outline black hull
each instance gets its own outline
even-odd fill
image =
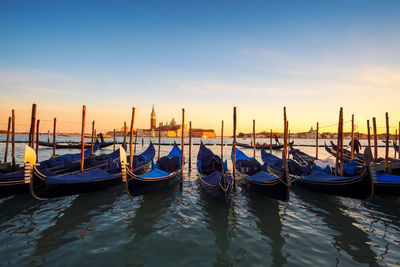
[[[381,195],[385,195],[400,196],[400,183],[374,183],[374,186],[375,194]]]
[[[68,144],[64,144],[56,143],[56,149],[79,149],[81,148],[81,144],[80,143]],[[40,146],[51,147],[51,148],[53,147],[53,143],[43,142],[45,141],[40,141],[39,144]],[[114,144],[113,142],[109,142],[105,143],[100,143],[100,147],[98,148],[104,148],[110,146]],[[91,143],[85,143],[85,144],[84,148],[86,149],[91,147]]]
[[[233,185],[229,185],[227,190],[225,192],[219,184],[215,186],[210,185],[203,180],[204,176],[200,174],[198,179],[197,180],[202,191],[206,194],[219,201],[227,203],[230,200],[231,196],[232,189]]]
[[[95,181],[84,183],[67,184],[51,185],[46,184],[44,180],[38,176],[36,170],[34,170],[31,178],[30,189],[33,196],[38,199],[46,199],[73,195],[83,193],[94,191],[102,190],[122,183],[121,173],[116,173],[114,178],[100,181]]]
[[[142,195],[148,194],[154,192],[160,191],[164,189],[173,187],[180,183],[180,173],[174,173],[168,176],[161,179],[156,180],[144,179],[139,179],[133,176],[128,173],[128,179],[126,185],[127,190],[130,197],[136,197]]]
[[[8,196],[12,195],[17,194],[29,193],[29,184],[25,183],[24,182],[23,178],[22,177],[22,181],[17,183],[10,183],[8,184],[0,183],[0,196]]]
[[[327,194],[360,199],[368,199],[372,197],[374,193],[374,186],[372,182],[372,177],[370,172],[368,169],[358,178],[353,178],[352,180],[350,176],[348,180],[338,182],[338,181],[333,182],[333,181],[322,182],[320,181],[309,181],[302,179],[298,179],[292,182],[293,187],[299,187],[310,191]]]
[[[265,184],[267,183],[258,183],[245,178],[243,178],[243,186],[247,188],[246,189],[254,191],[260,193],[269,197],[283,201],[288,201],[289,199],[289,190],[287,186],[281,181],[278,179],[275,181],[271,183]]]
[[[239,147],[249,148],[253,149],[253,146],[248,144],[242,143],[237,143],[235,144]],[[269,150],[271,146],[271,145],[267,144],[269,145],[256,145],[256,149],[262,149]],[[272,145],[272,149],[275,150],[279,150],[283,148],[285,146],[283,145]]]

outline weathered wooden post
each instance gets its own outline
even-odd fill
[[[189,171],[191,171],[191,154],[192,150],[191,152],[192,148],[192,123],[193,122],[189,121],[189,157],[188,155],[189,159]]]
[[[143,137],[144,131],[142,131],[141,139],[143,139],[141,141],[143,147],[144,143],[144,135]]]
[[[224,122],[222,119],[221,126],[221,161],[223,165],[223,153],[224,155],[223,150],[224,143],[223,134],[224,126]]]
[[[339,174],[338,169],[339,171],[339,167],[340,151],[339,153],[340,145],[341,136],[340,138],[341,121],[341,118],[342,108],[340,108],[339,117],[338,129],[337,138],[336,158],[335,169],[335,175],[337,176]]]
[[[134,154],[136,154],[136,146],[137,142],[138,128],[136,128],[135,135],[134,150]]]
[[[6,145],[5,149],[4,162],[7,162],[8,151],[9,141],[10,134],[11,122],[11,117],[9,117],[8,120],[7,136],[6,139]]]
[[[237,115],[237,111],[236,107],[234,107],[233,112],[233,149],[233,184],[234,188],[236,185],[236,149],[236,131]]]
[[[256,155],[256,138],[255,133],[256,135],[255,130],[255,121],[253,118],[253,156],[255,159]]]
[[[284,149],[285,161],[287,158],[287,137],[288,125],[286,113],[286,108],[285,106],[283,110],[284,112],[284,146],[283,151]],[[286,162],[285,163],[286,165]]]
[[[342,177],[344,174],[344,125],[343,112],[343,108],[341,111],[341,135],[340,133],[341,139],[340,143],[341,145],[341,154],[340,161],[341,163],[340,168],[341,172],[340,173]]]
[[[131,126],[130,131],[130,170],[133,171],[133,159],[134,155],[133,150],[133,131],[134,123],[135,111],[135,107],[133,107],[132,110]]]
[[[39,128],[40,120],[37,120],[36,129],[36,156],[38,160],[39,154],[38,156],[39,144]]]
[[[91,155],[93,155],[93,149],[94,135],[94,130],[95,132],[94,128],[95,126],[95,122],[93,119],[92,126],[91,141]]]
[[[127,149],[126,142],[127,132],[126,121],[124,121],[124,133],[123,146],[125,150]]]
[[[352,114],[351,127],[352,127],[351,130],[351,159],[355,158],[354,157],[354,114]]]
[[[114,129],[113,138],[113,151],[115,151],[116,139],[116,129]]]
[[[12,109],[12,166],[14,169],[15,165],[15,111],[16,110]]]
[[[370,148],[371,145],[371,143],[370,140],[371,142],[370,137],[370,124],[368,119],[367,121],[367,127],[368,141],[368,145]]]
[[[160,153],[161,139],[161,125],[163,124],[159,123],[159,129],[158,133],[159,137],[158,142],[158,159],[160,159]]]
[[[270,135],[270,154],[272,154],[272,135],[273,133],[271,128]]]
[[[53,129],[53,157],[56,153],[56,118],[54,118]]]
[[[318,145],[319,137],[319,122],[317,122],[316,131],[316,157],[318,160],[318,150],[319,146],[318,148],[319,144]]]
[[[48,136],[47,140],[50,145],[50,130],[48,130],[48,134],[47,138]]]
[[[81,158],[80,171],[83,172],[84,168],[84,161],[85,143],[84,137],[85,131],[85,121],[86,111],[86,107],[87,106],[83,105],[82,114],[82,120],[81,137]]]
[[[386,121],[386,136],[385,153],[385,173],[389,172],[388,171],[388,167],[389,153],[389,119],[388,112],[385,113]]]
[[[182,117],[181,134],[181,178],[183,181],[184,165],[185,161],[184,156],[184,130],[185,114],[185,110],[186,109],[182,108]]]
[[[395,135],[394,144],[397,145],[397,128],[395,131]],[[397,154],[396,152],[398,151],[394,150],[394,160],[396,158]]]
[[[398,137],[399,143],[399,147],[400,149],[400,121],[399,123],[399,129],[398,134],[399,132],[399,139]],[[400,159],[400,151],[399,149],[398,158]]]
[[[378,159],[378,139],[377,134],[376,119],[377,118],[373,117],[373,123],[374,139],[374,156],[376,162]]]
[[[36,104],[33,104],[32,107],[31,124],[31,126],[29,138],[29,146],[33,147],[31,148],[34,149],[35,149],[34,145],[35,141],[35,133],[36,115],[37,108]]]

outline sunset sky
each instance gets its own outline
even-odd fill
[[[250,132],[255,118],[257,131],[274,129],[279,132],[283,127],[283,106],[287,107],[291,132],[306,131],[318,121],[325,131],[335,131],[337,126],[323,127],[337,123],[339,108],[343,106],[345,120],[350,120],[353,112],[360,132],[366,132],[366,121],[376,115],[380,132],[384,130],[385,112],[389,112],[392,131],[397,128],[400,115],[400,1],[182,1],[15,1],[1,0],[0,8],[0,129],[5,129],[12,108],[16,110],[17,131],[28,130],[32,102],[38,103],[38,116],[41,120],[42,131],[49,129],[53,118],[57,116],[60,131],[79,132],[82,105],[87,104],[87,121],[96,120],[97,128],[102,131],[120,128],[125,120],[130,122],[131,108],[136,107],[135,127],[146,128],[150,127],[150,112],[154,103],[158,121],[181,120],[181,108],[186,108],[186,119],[192,121],[193,127],[214,128],[219,133],[220,121],[225,119],[226,133],[232,130],[232,106],[238,107],[238,131]]]

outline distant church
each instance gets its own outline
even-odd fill
[[[153,103],[153,106],[151,114],[150,130],[155,130],[156,128],[156,115],[154,105]]]

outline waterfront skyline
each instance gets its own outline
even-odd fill
[[[51,128],[53,118],[58,117],[60,132],[79,132],[82,105],[87,104],[87,122],[94,120],[100,131],[119,129],[125,120],[130,123],[131,107],[136,107],[135,128],[148,128],[151,108],[154,103],[157,114],[157,122],[175,120],[180,124],[182,107],[186,108],[186,121],[192,121],[194,128],[214,128],[219,135],[221,119],[225,121],[225,132],[232,130],[232,107],[238,106],[238,132],[252,132],[252,119],[256,119],[256,131],[282,131],[283,125],[282,107],[287,106],[290,130],[294,132],[306,131],[318,121],[322,127],[337,123],[339,108],[344,107],[344,121],[350,120],[353,113],[360,132],[366,132],[366,120],[376,116],[380,133],[384,131],[385,112],[389,112],[391,130],[397,129],[400,118],[398,107],[400,96],[400,19],[397,13],[400,3],[396,1],[344,1],[329,3],[316,1],[294,2],[257,1],[250,3],[244,1],[198,2],[176,1],[168,2],[158,1],[80,2],[76,1],[62,2],[1,1],[0,9],[0,129],[4,129],[12,108],[16,110],[17,131],[29,130],[31,103],[38,103],[38,116],[42,129]],[[334,132],[336,126],[325,129]]]

